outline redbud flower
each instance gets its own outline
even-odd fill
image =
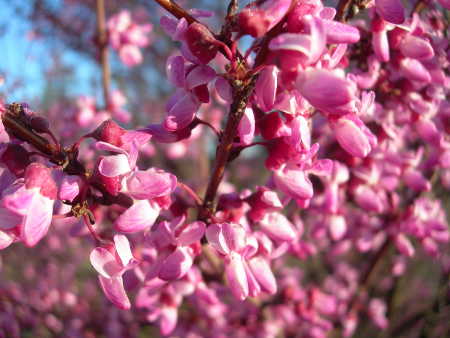
[[[43,165],[38,163],[32,163],[26,169],[24,175],[24,179],[17,181],[6,189],[3,193],[0,202],[0,211],[2,222],[1,230],[8,230],[15,229],[20,237],[28,247],[35,246],[47,233],[52,219],[54,202],[57,195],[57,187],[51,174],[51,170]]]
[[[132,269],[138,264],[137,260],[133,257],[128,239],[123,235],[114,235],[114,247],[109,249],[102,247],[97,247],[90,253],[90,259],[92,266],[96,269],[99,274],[99,282],[107,298],[117,306],[122,309],[129,309],[131,306],[130,302],[124,288],[122,276],[127,270]]]

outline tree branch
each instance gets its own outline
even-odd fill
[[[212,174],[203,200],[203,204],[199,212],[199,219],[204,221],[207,220],[209,214],[214,214],[215,210],[214,202],[220,182],[223,178],[226,165],[228,161],[233,145],[234,140],[236,136],[239,123],[243,115],[249,98],[256,82],[257,76],[253,76],[249,79],[247,79],[245,83],[235,86],[234,96],[235,98],[231,106],[226,126],[216,153],[216,157]]]
[[[184,9],[180,6],[174,2],[170,0],[153,0],[156,2],[162,7],[172,14],[173,15],[178,19],[185,18],[189,24],[191,24],[198,21]]]
[[[338,4],[337,11],[335,18],[338,21],[342,22],[346,22],[347,20],[347,16],[351,3],[352,5],[353,0],[340,0]]]
[[[97,28],[97,42],[99,50],[100,57],[100,61],[102,72],[102,81],[103,93],[104,105],[107,110],[110,99],[110,86],[111,78],[108,54],[108,34],[106,28],[106,18],[105,11],[104,0],[96,0]]]

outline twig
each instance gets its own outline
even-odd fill
[[[185,18],[189,24],[193,23],[198,21],[184,9],[182,7],[170,0],[153,0],[156,2],[162,7],[172,14],[173,15],[178,19]]]
[[[104,0],[97,0],[96,4],[97,6],[97,42],[99,50],[100,56],[100,61],[102,72],[102,78],[103,96],[105,108],[108,109],[110,98],[109,94],[110,92],[110,86],[111,78],[109,62],[108,55],[108,34],[106,28],[106,18],[105,11]]]
[[[359,286],[357,291],[351,300],[349,304],[349,309],[348,313],[357,312],[358,302],[362,293],[367,290],[369,286],[374,272],[379,263],[383,259],[385,254],[387,253],[390,246],[391,242],[390,238],[388,237],[372,258],[368,266],[363,275],[361,275],[359,282]]]
[[[179,181],[177,183],[180,188],[187,192],[189,196],[191,196],[197,205],[197,206],[201,206],[203,202],[199,196],[187,185]]]
[[[251,94],[258,76],[253,76],[244,83],[235,87],[234,100],[230,108],[228,120],[219,145],[218,146],[213,171],[209,181],[203,204],[199,212],[199,220],[205,220],[208,218],[208,214],[214,214],[215,209],[214,202],[220,182],[223,179],[225,167],[228,161],[236,134],[239,123],[244,113],[249,97]]]
[[[335,18],[338,21],[342,22],[346,22],[347,20],[348,8],[349,10],[351,3],[352,5],[353,0],[340,0],[338,4],[337,11]]]

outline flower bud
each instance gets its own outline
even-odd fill
[[[189,49],[195,57],[197,57],[200,62],[206,64],[212,60],[216,55],[218,50],[217,41],[209,30],[203,25],[194,21],[189,27],[186,32],[185,36]]]
[[[30,120],[30,124],[31,126],[36,132],[41,133],[45,133],[49,131],[49,121],[45,118],[41,116],[33,116]]]

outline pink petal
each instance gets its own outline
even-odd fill
[[[171,334],[175,328],[176,327],[178,315],[176,307],[169,306],[165,306],[161,309],[160,316],[160,324],[159,322],[161,333],[165,336]]]
[[[2,250],[9,246],[11,244],[12,244],[15,238],[15,236],[11,233],[7,231],[4,231],[0,230],[0,250]]]
[[[304,171],[295,166],[287,166],[282,169],[274,172],[274,180],[275,184],[278,189],[286,194],[290,197],[296,199],[308,199],[312,198],[313,194],[313,187],[311,182],[306,175]]]
[[[33,246],[37,244],[37,242],[45,236],[48,231],[50,224],[52,220],[53,211],[53,207],[54,201],[42,196],[38,193],[35,193],[32,199],[26,214],[24,222],[21,229],[21,237],[27,246]]]
[[[151,227],[154,223],[159,215],[160,209],[157,203],[151,202],[147,200],[141,200],[137,201],[122,214],[118,218],[115,225],[118,231],[127,233],[131,233],[141,231]]]
[[[355,89],[351,82],[329,71],[321,69],[311,69],[303,72],[297,82],[298,89],[302,96],[313,106],[328,113],[335,114],[344,114],[355,110],[354,104],[355,94]]]
[[[166,71],[168,79],[171,83],[177,87],[184,87],[185,79],[185,59],[181,56],[172,56],[167,59],[166,67]]]
[[[338,142],[343,149],[353,156],[357,157],[362,158],[366,157],[370,152],[372,148],[369,137],[360,126],[356,123],[354,119],[343,117],[332,123],[333,129],[335,132],[335,136]]]
[[[268,263],[267,260],[259,256],[257,256],[248,261],[250,267],[253,274],[264,291],[270,294],[275,294],[277,291],[277,285],[276,280]]]
[[[431,76],[429,72],[421,62],[415,59],[405,58],[400,63],[400,67],[401,71],[405,77],[413,81],[418,81],[427,83],[431,82]]]
[[[400,24],[404,22],[405,18],[404,8],[400,0],[375,0],[375,4],[377,13],[385,20],[392,23],[396,24]]]
[[[97,247],[93,249],[90,255],[90,261],[92,265],[96,270],[99,274],[106,278],[110,278],[115,277],[121,274],[123,266],[118,263],[114,255],[106,249],[102,247]]]
[[[72,201],[78,195],[80,190],[81,180],[78,176],[70,175],[64,175],[59,187],[59,199],[63,200]]]
[[[169,281],[181,278],[188,272],[191,267],[193,263],[193,259],[189,252],[187,247],[177,247],[175,251],[170,254],[164,261],[162,265],[159,273],[159,277],[163,280]]]
[[[330,20],[321,20],[325,27],[327,43],[331,44],[335,44],[346,43],[344,44],[354,43],[358,42],[360,38],[360,34],[358,29],[350,25]]]
[[[182,129],[186,127],[191,123],[194,118],[196,113],[200,106],[198,100],[191,93],[187,93],[178,99],[171,107],[164,121],[164,127],[169,131],[173,131]]]
[[[187,88],[190,89],[194,88],[200,85],[208,84],[210,82],[215,78],[216,74],[214,70],[210,67],[206,65],[199,65],[190,71],[186,78],[186,80]]]
[[[109,300],[115,305],[121,309],[126,310],[131,309],[131,304],[126,293],[123,285],[123,281],[122,277],[106,278],[102,276],[99,276],[99,281],[104,293]]]
[[[329,219],[329,228],[330,230],[331,238],[336,241],[342,239],[345,234],[347,230],[347,225],[344,217],[340,215],[331,215]]]
[[[415,251],[414,247],[408,238],[403,234],[400,234],[395,237],[395,244],[397,249],[404,255],[408,257],[412,257],[414,255]]]
[[[129,44],[125,45],[119,49],[119,55],[122,62],[127,66],[132,67],[142,63],[143,59],[142,53],[141,52],[139,48],[135,45],[132,45]]]
[[[192,244],[198,241],[202,238],[205,233],[206,226],[204,222],[198,221],[195,222],[191,223],[184,228],[182,232],[178,235],[176,240],[178,244],[178,245],[187,246]]]
[[[309,57],[310,56],[311,40],[309,36],[303,34],[289,33],[284,33],[279,35],[270,41],[269,46],[270,50],[276,51],[279,50],[284,50],[295,51],[303,54]]]
[[[209,244],[216,250],[220,253],[226,255],[224,254],[229,254],[230,250],[225,240],[222,230],[223,224],[212,224],[207,227],[205,234]]]
[[[400,49],[404,56],[420,60],[425,60],[430,59],[434,57],[434,52],[433,48],[429,42],[425,40],[415,36],[409,34],[400,42]]]
[[[244,115],[241,120],[238,126],[238,134],[240,139],[240,143],[243,145],[247,145],[251,143],[253,139],[255,131],[255,119],[252,108],[246,108],[244,112]]]
[[[126,266],[134,261],[135,259],[132,254],[129,241],[128,240],[126,236],[118,234],[114,236],[114,242],[116,251],[120,259],[123,266]]]
[[[226,266],[225,272],[228,283],[231,290],[233,294],[237,299],[241,301],[248,297],[249,292],[249,288],[247,278],[247,276],[242,259],[240,255],[235,253],[231,253],[229,257],[229,262]]]
[[[256,95],[258,100],[257,101],[258,105],[265,111],[270,111],[274,105],[276,96],[277,88],[277,84],[279,69],[275,66],[266,66],[260,73],[257,81],[255,87],[254,92]]]
[[[297,237],[295,230],[291,222],[283,215],[277,212],[275,212],[266,214],[264,218],[259,222],[262,230],[271,238],[278,241],[283,241],[290,242],[294,241]]]
[[[128,193],[134,198],[139,199],[151,199],[171,194],[176,188],[177,184],[177,180],[176,176],[155,168],[151,168],[145,171],[140,170],[133,173],[127,180]]]
[[[99,172],[104,176],[109,177],[113,177],[125,174],[131,171],[131,168],[127,156],[123,154],[116,155],[108,156],[102,158],[99,163],[98,168]]]
[[[229,83],[229,81],[224,78],[220,76],[219,75],[216,79],[215,83],[215,87],[218,95],[226,102],[232,102],[232,89]]]
[[[246,247],[246,232],[244,228],[240,225],[235,223],[223,223],[222,226],[222,232],[226,243],[228,248],[232,251],[238,252]]]

